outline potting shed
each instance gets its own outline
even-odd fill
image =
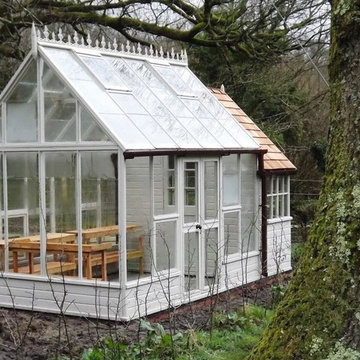
[[[275,146],[222,90],[207,89],[188,67],[186,51],[176,53],[133,45],[93,41],[78,36],[37,30],[32,28],[32,49],[1,94],[0,175],[1,183],[0,202],[2,222],[0,246],[0,306],[112,319],[131,319],[209,296],[291,268],[290,257],[290,190],[289,175],[296,169]]]

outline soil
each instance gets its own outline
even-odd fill
[[[96,346],[102,338],[111,336],[125,339],[127,343],[137,342],[144,334],[139,331],[139,323],[135,321],[123,323],[57,315],[44,313],[0,308],[0,360],[44,360],[60,358],[62,354],[72,359],[80,359],[84,349]],[[292,274],[283,274],[281,279],[277,278],[267,278],[241,288],[232,290],[226,293],[178,308],[175,310],[154,315],[147,319],[152,322],[160,322],[167,329],[169,322],[169,313],[177,331],[183,331],[189,329],[207,329],[210,311],[226,312],[234,311],[240,308],[246,303],[255,303],[269,308],[273,306],[272,285],[280,281],[285,285]]]

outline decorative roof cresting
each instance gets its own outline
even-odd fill
[[[139,57],[153,58],[161,60],[162,59],[169,61],[176,61],[187,65],[188,59],[186,49],[182,49],[179,53],[174,51],[174,48],[171,48],[171,51],[164,51],[161,45],[159,50],[152,45],[148,46],[143,46],[139,43],[135,44],[128,41],[125,44],[118,41],[115,37],[113,41],[106,41],[103,35],[100,42],[97,38],[94,42],[91,38],[90,33],[85,37],[74,31],[73,35],[69,35],[65,36],[62,29],[60,27],[57,33],[53,32],[49,32],[48,27],[45,25],[42,31],[36,28],[33,22],[32,31],[32,48],[33,52],[36,52],[36,42],[46,42],[55,44],[85,48],[89,48],[103,52],[117,53]]]

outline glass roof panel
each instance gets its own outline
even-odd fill
[[[154,144],[156,148],[178,148],[177,144],[173,141],[150,115],[129,114],[130,119],[134,122],[139,129],[141,129],[145,136]]]
[[[215,135],[216,139],[225,147],[231,147],[236,148],[241,146],[227,130],[215,119],[212,116],[206,109],[198,100],[194,99],[182,99],[182,100],[202,123],[206,128],[211,129],[212,134]]]
[[[113,66],[115,67],[126,83],[132,90],[134,97],[137,98],[150,114],[167,133],[172,139],[175,139],[177,144],[182,148],[197,148],[202,147],[194,138],[180,123],[176,118],[151,90],[148,88],[147,83],[142,81],[130,67],[121,59],[114,57],[108,57],[109,61],[111,61]]]
[[[154,149],[154,147],[150,141],[146,138],[126,115],[122,114],[100,114],[104,121],[107,125],[110,130],[115,134],[125,149]]]
[[[116,103],[118,104],[125,114],[148,114],[148,113],[144,108],[135,98],[132,94],[120,93],[114,92],[110,92],[111,96],[115,99]]]
[[[110,89],[114,89],[127,90],[127,88],[111,65],[107,63],[105,59],[99,56],[90,56],[77,54],[80,58],[89,68],[92,72],[101,82],[105,88]]]
[[[236,140],[242,147],[249,148],[258,148],[259,146],[255,140],[250,135],[233,116],[230,115],[222,105],[196,77],[189,68],[174,65],[173,67],[175,72],[183,79],[198,97],[200,101],[204,106]]]
[[[168,84],[180,95],[187,95],[191,96],[191,95],[195,96],[195,95],[191,89],[179,76],[169,65],[165,65],[151,64],[155,69]]]

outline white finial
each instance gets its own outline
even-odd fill
[[[89,31],[87,34],[87,41],[88,45],[86,46],[91,47],[92,43],[92,41],[91,36]]]
[[[155,57],[158,57],[158,51],[159,50],[155,49]]]
[[[45,24],[44,31],[44,38],[45,40],[49,40],[49,32],[47,27]]]
[[[81,46],[85,47],[85,40],[83,35],[81,38]]]
[[[104,49],[105,49],[106,43],[104,36],[102,36],[101,44],[101,48]]]
[[[170,54],[169,51],[167,51],[166,56],[167,60],[168,59],[170,58]]]
[[[174,49],[172,46],[171,51],[171,58],[174,59],[175,57]]]
[[[159,51],[160,57],[164,58],[162,57],[164,57],[164,52],[162,46],[160,46],[160,53]]]
[[[72,40],[70,34],[68,34],[67,38],[68,44],[72,44]]]
[[[121,52],[124,52],[125,50],[124,44],[122,42],[121,44]]]
[[[57,42],[55,33],[54,30],[51,34],[52,41]]]
[[[113,44],[113,48],[116,52],[118,48],[118,44],[116,38],[114,38]]]
[[[36,31],[35,24],[33,21],[31,31],[31,50],[34,57],[38,56],[37,55],[37,36]]]
[[[152,56],[153,56],[154,52],[152,44],[150,44],[149,55]]]
[[[74,41],[75,45],[77,45],[79,40],[79,38],[77,33],[75,30],[74,35]]]
[[[62,30],[63,29],[59,28],[58,36],[59,42],[63,42],[63,35]]]
[[[131,49],[130,43],[127,39],[126,46],[126,52],[129,53]]]
[[[225,90],[224,83],[223,85],[222,83],[220,88],[221,92],[225,92]]]
[[[145,56],[148,56],[148,49],[146,46],[144,49]]]
[[[99,46],[99,41],[97,38],[95,41],[95,48],[97,48],[98,50]]]
[[[137,53],[140,54],[142,53],[142,49],[140,43],[141,42],[138,42],[137,47]]]
[[[187,51],[188,50],[184,49],[183,58],[184,56],[184,62],[186,62],[187,64],[188,58]]]

